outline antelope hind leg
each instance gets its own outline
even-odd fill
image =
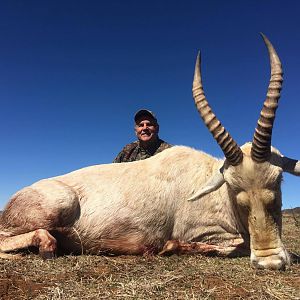
[[[158,255],[166,256],[174,254],[179,254],[177,255],[186,254],[201,254],[207,256],[233,257],[246,256],[250,254],[250,250],[244,247],[243,248],[243,244],[235,244],[224,246],[213,245],[199,242],[184,242],[176,240],[168,240]]]
[[[39,252],[43,258],[53,257],[56,251],[56,239],[48,232],[60,228],[65,228],[72,227],[74,223],[80,216],[80,207],[77,193],[72,188],[61,182],[56,180],[43,180],[29,187],[27,187],[16,193],[7,204],[0,218],[0,253],[26,248],[30,246],[35,246],[39,248]]]

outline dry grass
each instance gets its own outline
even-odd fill
[[[79,256],[70,256],[60,257],[54,260],[43,261],[38,256],[31,254],[24,260],[12,261],[0,260],[0,299],[14,299],[261,299],[300,299],[300,264],[294,264],[285,272],[257,270],[252,269],[249,263],[249,258],[226,259],[197,256],[146,257],[126,256],[113,257]],[[296,224],[294,216],[290,214],[283,217],[284,226],[283,239],[288,249],[300,255],[300,228]]]

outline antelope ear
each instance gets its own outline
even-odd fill
[[[225,182],[223,174],[223,167],[216,172],[216,173],[212,175],[208,181],[202,187],[197,193],[188,199],[188,201],[194,201],[199,199],[199,198],[220,188]]]
[[[284,172],[287,172],[293,175],[300,176],[300,160],[296,160],[283,156],[282,159],[282,168]]]

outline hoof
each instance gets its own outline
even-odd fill
[[[46,260],[47,259],[52,259],[56,256],[54,252],[50,251],[40,251],[39,254],[42,258]]]

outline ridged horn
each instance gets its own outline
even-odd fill
[[[200,53],[198,53],[195,68],[194,78],[192,92],[193,90],[193,96],[197,109],[201,116],[205,124],[221,148],[225,156],[231,165],[237,165],[241,163],[243,158],[243,153],[239,147],[230,135],[222,125],[213,112],[205,96],[203,89],[201,76],[200,63]]]
[[[252,144],[251,155],[252,159],[257,162],[261,163],[266,161],[269,159],[271,152],[271,141],[272,135],[273,123],[275,119],[275,115],[278,105],[283,78],[283,74],[280,60],[274,48],[270,42],[265,35],[261,33],[263,39],[265,43],[269,53],[270,58],[271,74],[270,82],[268,87],[267,96],[262,109],[254,135]]]

